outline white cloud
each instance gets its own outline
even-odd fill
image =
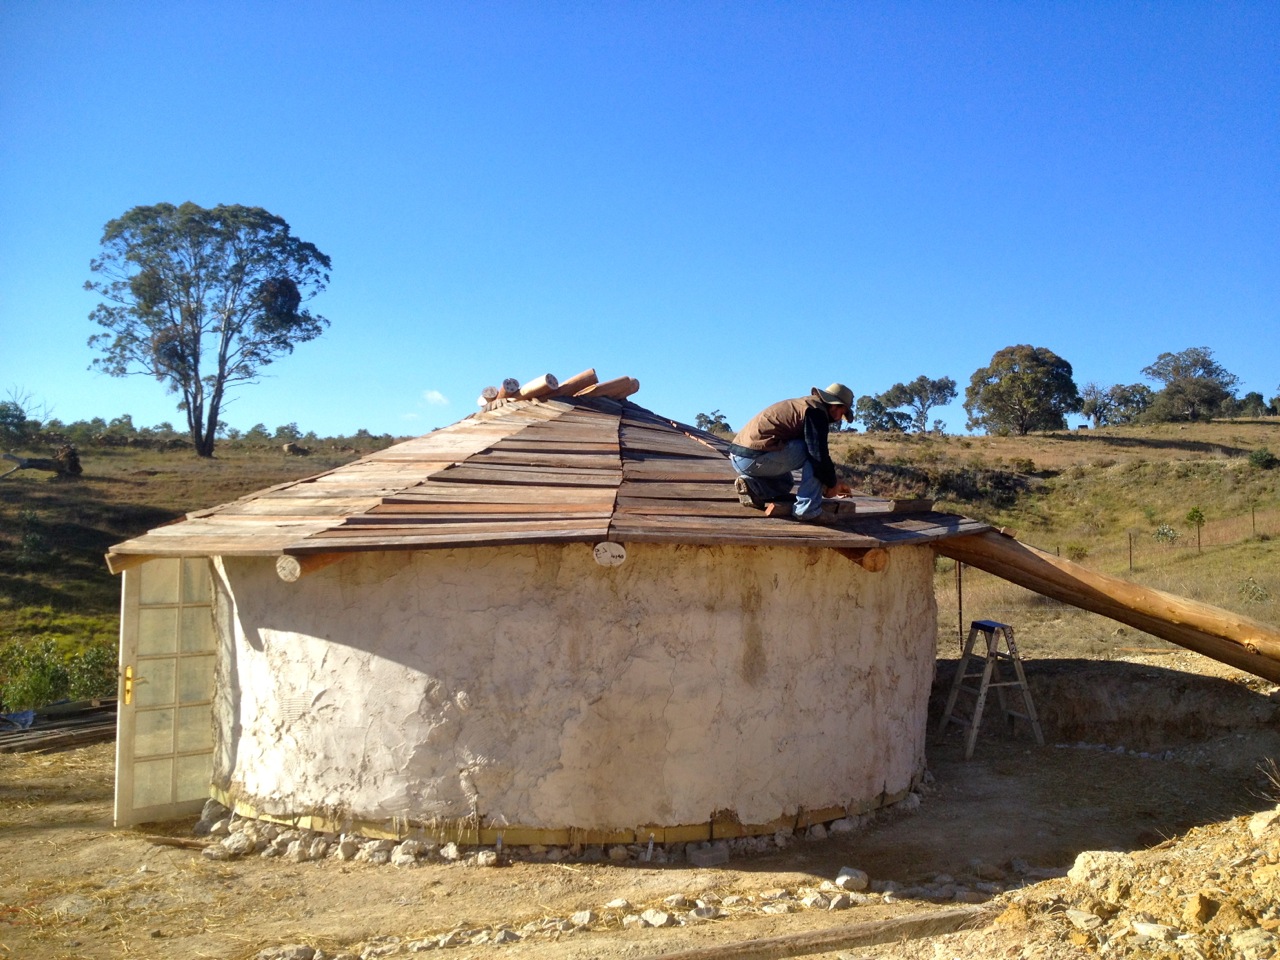
[[[431,389],[423,392],[422,396],[427,404],[435,406],[445,406],[449,404],[448,399],[438,390]]]

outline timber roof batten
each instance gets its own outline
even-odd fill
[[[512,380],[481,394],[482,410],[454,424],[317,475],[269,488],[220,506],[188,513],[187,518],[112,547],[107,563],[116,572],[149,557],[198,556],[266,556],[306,558],[351,552],[535,543],[616,541],[709,545],[808,546],[855,550],[932,541],[990,529],[980,521],[932,511],[928,503],[856,497],[828,527],[769,517],[738,503],[724,439],[659,415],[626,399],[638,389],[638,381],[624,377],[598,384],[592,370],[559,384],[549,375],[521,387]],[[541,393],[525,400],[520,391]]]

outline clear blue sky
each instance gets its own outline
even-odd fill
[[[602,379],[629,374],[642,382],[638,402],[678,419],[719,408],[736,428],[764,404],[840,379],[865,395],[923,374],[966,382],[1000,348],[1021,342],[1049,348],[1073,364],[1077,383],[1134,383],[1159,353],[1203,345],[1250,390],[1272,397],[1280,386],[1280,3],[1252,3],[713,3],[145,3],[10,0],[0,6],[0,394],[22,387],[64,420],[131,413],[137,425],[182,421],[171,396],[147,377],[113,379],[90,371],[93,295],[82,290],[105,223],[136,205],[161,202],[262,205],[333,258],[331,287],[310,305],[333,322],[327,334],[280,361],[224,411],[231,426],[292,423],[320,433],[420,433],[468,415],[485,384],[596,367]],[[959,402],[942,412],[953,432],[965,426]]]

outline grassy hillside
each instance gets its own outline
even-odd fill
[[[1280,419],[1273,419],[1110,429],[1018,437],[950,437],[843,434],[833,439],[833,455],[853,484],[870,493],[934,497],[945,508],[1015,529],[1021,539],[1100,569],[1276,623],[1280,620],[1280,471],[1251,464],[1250,455],[1264,447],[1280,454]],[[199,460],[189,452],[89,446],[81,451],[84,473],[79,480],[56,480],[46,473],[22,470],[0,479],[0,640],[50,638],[67,650],[93,641],[114,642],[120,582],[107,572],[102,556],[112,544],[183,515],[277,483],[326,470],[366,453],[321,442],[309,458],[287,457],[276,444],[224,442],[215,460]],[[1098,617],[1073,610],[975,571],[965,572],[963,615],[1014,622],[1025,649],[1115,656],[1130,647],[1157,648],[1158,642]],[[954,637],[959,616],[954,568],[940,560],[937,585],[941,637]],[[1194,506],[1206,516],[1197,551],[1195,529],[1184,520]],[[1153,537],[1162,524],[1179,536],[1172,542]]]
[[[1280,468],[1265,469],[1257,450],[1280,454],[1280,419],[1116,428],[1018,437],[906,437],[846,434],[833,442],[834,455],[854,485],[874,493],[935,497],[942,508],[1014,529],[1021,540],[1106,572],[1274,623],[1280,622]],[[940,560],[936,586],[943,651],[953,650],[960,623],[980,617],[1015,624],[1023,652],[1058,655],[1118,656],[1175,649],[1136,631],[1034,594],[976,570],[964,571],[962,617],[953,564]],[[1185,518],[1194,507],[1206,517],[1199,532]]]
[[[356,458],[360,452],[318,449],[311,457],[287,457],[277,445],[223,442],[212,460],[197,459],[190,451],[141,450],[125,447],[86,447],[80,451],[84,473],[79,479],[59,479],[46,472],[22,469],[0,479],[0,640],[45,636],[76,642],[114,636],[118,627],[119,580],[107,571],[103,558],[109,546],[185,515],[187,511],[219,504],[264,487],[320,472]]]

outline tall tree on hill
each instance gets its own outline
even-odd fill
[[[1081,393],[1082,404],[1080,412],[1092,421],[1094,429],[1104,425],[1109,425],[1115,408],[1115,404],[1109,390],[1094,382],[1089,382]]]
[[[966,390],[964,407],[968,414],[968,429],[981,428],[990,433],[1013,433],[1024,435],[1033,430],[1063,429],[1066,414],[1079,411],[1082,403],[1069,363],[1046,348],[1018,345],[1004,348],[996,353],[988,366],[975,371]]]
[[[1155,393],[1144,384],[1137,383],[1126,385],[1119,384],[1112,387],[1110,391],[1115,403],[1112,419],[1112,424],[1131,424],[1142,418],[1154,401]]]
[[[877,396],[864,395],[858,398],[855,405],[855,420],[862,423],[867,432],[887,432],[904,433],[910,425],[910,416],[906,413],[894,410],[886,406],[882,399],[883,395]]]
[[[232,387],[255,381],[261,368],[322,333],[329,321],[301,306],[327,287],[331,259],[311,244],[293,236],[286,221],[260,208],[221,204],[208,210],[190,202],[136,207],[104,226],[101,255],[90,262],[97,277],[84,285],[104,298],[90,316],[105,332],[90,337],[89,344],[103,352],[93,366],[112,376],[147,373],[166,385],[170,392],[178,393],[197,456],[212,457],[221,409]]]
[[[1143,369],[1143,375],[1164,385],[1157,393],[1149,415],[1151,419],[1168,420],[1181,419],[1196,420],[1204,416],[1212,416],[1235,399],[1234,391],[1240,379],[1229,372],[1213,359],[1212,351],[1206,347],[1196,347],[1173,353],[1162,353],[1153,364]]]
[[[928,414],[930,410],[938,406],[945,406],[957,397],[957,386],[954,379],[947,377],[932,379],[922,375],[909,383],[897,383],[877,398],[885,406],[891,408],[908,407],[911,427],[917,432],[926,432],[929,424]]]
[[[1134,422],[1152,405],[1154,394],[1150,388],[1142,384],[1118,384],[1105,388],[1096,383],[1090,382],[1081,393],[1082,404],[1079,412],[1093,421],[1094,427],[1120,425]]]
[[[1241,398],[1236,408],[1236,412],[1240,415],[1248,417],[1260,417],[1266,415],[1268,408],[1266,400],[1259,391],[1250,391]]]

